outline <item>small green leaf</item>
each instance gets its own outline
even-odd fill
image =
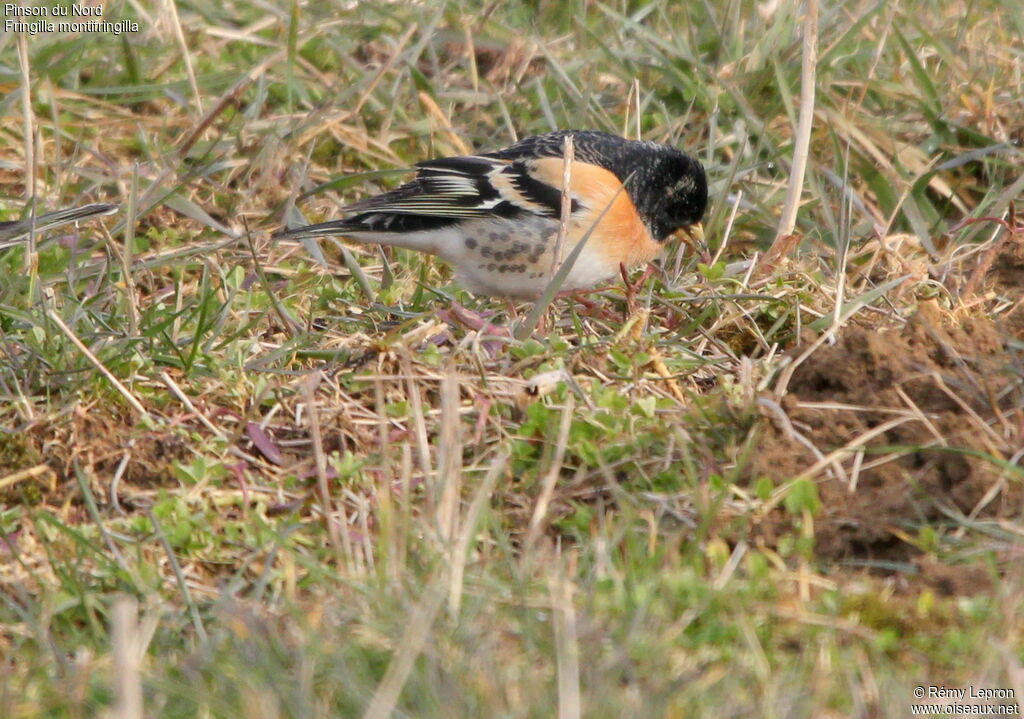
[[[657,398],[652,396],[638,399],[634,405],[639,412],[644,416],[648,418],[654,418],[656,409]]]
[[[816,485],[812,480],[804,478],[795,481],[790,488],[784,499],[784,506],[792,515],[801,515],[805,510],[813,514],[817,513],[821,506]]]
[[[714,281],[724,276],[726,269],[725,262],[718,262],[710,266],[702,263],[698,263],[698,271],[709,281]]]

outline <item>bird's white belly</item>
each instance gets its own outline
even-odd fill
[[[457,280],[471,292],[515,299],[537,299],[553,276],[552,267],[559,226],[559,222],[546,218],[539,217],[526,221],[488,220],[462,225],[460,238],[449,238],[438,254],[455,267]],[[596,244],[588,241],[560,289],[566,290],[587,289],[614,275],[618,267],[600,258]],[[581,232],[569,231],[560,253],[563,262],[569,256]]]
[[[475,265],[456,264],[456,280],[472,293],[526,300],[538,299],[554,275],[550,255],[544,261],[530,265],[525,271],[518,269],[520,265],[512,263],[479,263]],[[573,265],[560,290],[589,289],[614,275],[616,268],[609,268],[585,248]]]
[[[552,266],[560,222],[550,218],[535,216],[515,219],[492,218],[462,222],[452,227],[426,232],[402,234],[376,233],[347,233],[349,237],[360,241],[394,245],[437,255],[454,267],[457,282],[475,294],[505,297],[513,299],[537,299],[553,276]],[[600,251],[601,244],[591,237],[575,262],[560,290],[588,289],[616,274],[619,264]],[[560,253],[563,262],[568,258],[578,240],[589,229],[572,221]]]

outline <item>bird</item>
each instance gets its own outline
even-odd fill
[[[38,233],[67,224],[98,216],[113,214],[118,210],[118,205],[110,203],[94,203],[78,207],[56,211],[36,216],[34,220],[34,230]],[[22,239],[33,230],[33,219],[20,220],[0,222],[0,250],[8,248],[21,243]]]
[[[415,178],[400,187],[341,208],[348,217],[277,232],[274,239],[340,236],[359,242],[407,248],[438,256],[453,266],[456,281],[472,293],[512,300],[535,300],[543,294],[555,271],[581,240],[586,240],[559,289],[566,291],[590,289],[627,267],[652,261],[674,233],[701,222],[708,200],[707,179],[700,161],[673,147],[650,141],[634,141],[596,130],[561,130],[525,138],[502,150],[428,160],[415,164]],[[562,216],[566,139],[572,139],[573,159],[569,168],[569,211],[561,244],[559,238]]]

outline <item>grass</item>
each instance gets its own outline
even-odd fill
[[[136,19],[141,33],[0,36],[0,220],[103,200],[121,204],[119,215],[41,234],[0,254],[0,645],[4,659],[2,717],[366,717],[907,716],[916,685],[1009,688],[1022,697],[1021,457],[1024,452],[1020,281],[1024,240],[1012,203],[1021,199],[1023,11],[1002,3],[855,2],[820,8],[816,103],[795,246],[766,256],[778,229],[799,113],[803,14],[791,3],[502,3],[498,4],[226,3],[105,5],[104,20]],[[589,127],[673,143],[702,159],[713,186],[703,246],[670,248],[634,302],[617,286],[598,294],[596,311],[555,301],[544,327],[522,340],[479,333],[441,312],[454,300],[509,323],[504,305],[465,294],[442,262],[404,250],[271,243],[268,236],[288,219],[326,220],[345,203],[394,184],[413,162],[562,127]]]

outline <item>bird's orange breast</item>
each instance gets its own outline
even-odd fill
[[[588,242],[588,252],[594,250],[616,266],[620,263],[629,266],[649,261],[658,255],[662,246],[651,235],[636,209],[632,200],[620,181],[612,172],[592,164],[576,161],[571,164],[570,192],[586,208],[573,214],[573,224],[581,237],[601,217]],[[531,172],[536,178],[561,190],[563,186],[564,161],[560,158],[542,158],[530,162]]]

